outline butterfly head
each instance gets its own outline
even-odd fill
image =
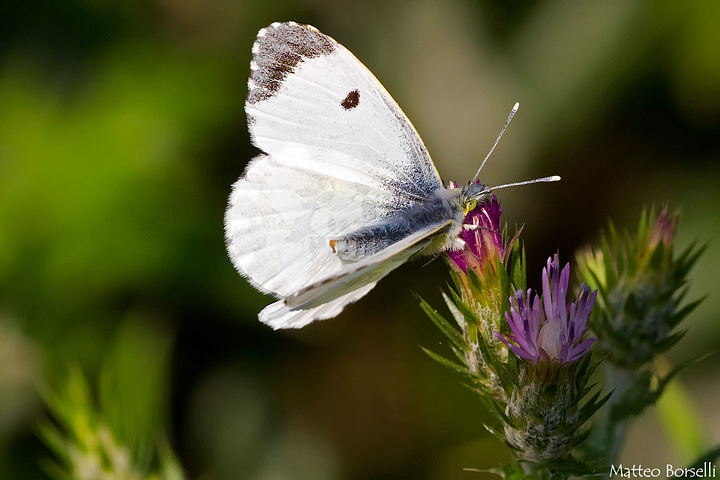
[[[463,213],[466,215],[474,210],[480,202],[481,204],[490,199],[491,191],[489,187],[476,179],[463,188],[460,197],[462,203]]]

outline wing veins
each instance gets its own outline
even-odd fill
[[[331,177],[320,171],[307,168],[303,168],[287,163],[283,162],[282,166],[295,168],[301,171],[304,170],[320,176],[331,178],[335,180],[341,179],[338,177]],[[425,197],[415,193],[397,188],[393,193],[402,195],[406,198],[410,198],[417,201],[425,199]],[[366,171],[349,165],[341,165],[345,168],[369,176],[374,180],[383,183],[383,181],[387,181],[387,177],[378,179],[376,175],[370,174]],[[292,144],[296,144],[297,142],[290,140],[264,136],[260,136],[259,138],[265,138],[279,143]],[[349,156],[345,153],[328,147],[323,147],[323,151],[328,152],[335,152],[343,156]],[[273,158],[286,158],[284,157],[279,157],[275,154]],[[367,186],[366,184],[357,183],[360,185]],[[380,190],[375,187],[370,187],[376,190]],[[416,187],[418,186],[408,178]],[[394,165],[390,164],[393,168],[397,168]],[[374,150],[369,144],[368,147]],[[422,191],[419,187],[418,190]],[[393,182],[397,186],[401,186],[396,184]],[[380,154],[376,151],[379,156]],[[403,174],[406,178],[408,177]]]

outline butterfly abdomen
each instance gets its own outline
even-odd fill
[[[337,255],[344,261],[353,262],[380,252],[414,233],[435,225],[441,225],[451,220],[462,219],[462,209],[457,197],[444,198],[436,195],[432,195],[424,202],[415,204],[390,216],[378,223],[361,228],[330,240],[330,246]],[[435,239],[427,239],[429,243]]]

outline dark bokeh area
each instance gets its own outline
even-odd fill
[[[48,416],[40,394],[78,366],[94,386],[113,371],[111,403],[129,402],[143,429],[164,431],[188,479],[458,479],[483,477],[462,468],[487,468],[511,457],[509,451],[482,428],[489,416],[476,398],[422,352],[420,345],[443,351],[442,336],[421,312],[413,291],[437,306],[449,278],[442,260],[416,261],[389,275],[372,293],[334,319],[296,331],[274,332],[257,321],[257,312],[269,302],[236,273],[224,250],[223,216],[230,187],[256,152],[249,141],[243,108],[252,44],[257,31],[275,20],[311,23],[346,46],[374,72],[418,128],[445,181],[471,179],[515,101],[522,106],[483,172],[482,181],[492,185],[555,174],[564,177],[560,183],[502,190],[499,196],[509,228],[523,223],[531,284],[538,287],[543,263],[556,250],[566,262],[612,220],[632,230],[643,207],[654,204],[683,208],[677,244],[708,243],[708,249],[692,275],[689,298],[710,295],[688,321],[689,332],[667,359],[675,363],[718,347],[720,292],[715,276],[720,265],[720,217],[720,4],[661,1],[561,2],[420,1],[416,2],[161,0],[118,2],[5,0],[0,6],[0,478],[49,478],[41,462],[51,454],[37,436],[37,424]],[[701,422],[705,447],[720,442],[718,358],[713,357],[684,371],[678,387]],[[654,408],[629,432],[629,463],[682,464],[690,453],[667,436]]]

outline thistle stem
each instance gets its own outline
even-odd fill
[[[629,424],[629,417],[618,419],[614,413],[616,409],[623,401],[626,393],[632,386],[636,379],[636,374],[634,370],[621,367],[607,361],[604,365],[605,381],[605,392],[613,392],[605,406],[597,414],[594,427],[588,441],[587,446],[593,458],[603,458],[610,463],[616,463],[623,445]]]

